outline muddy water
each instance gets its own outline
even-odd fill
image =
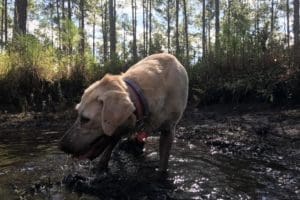
[[[58,139],[65,130],[65,126],[50,125],[32,126],[28,125],[14,129],[10,125],[2,128],[0,134],[0,199],[49,199],[54,200],[75,199],[260,199],[265,200],[272,199],[300,199],[300,141],[298,137],[300,115],[290,112],[280,118],[281,129],[290,134],[283,135],[277,129],[278,120],[274,113],[260,114],[229,115],[220,117],[214,113],[204,114],[193,112],[182,121],[178,129],[170,160],[170,171],[168,176],[159,174],[156,170],[158,157],[157,152],[157,137],[149,138],[143,156],[135,156],[119,147],[114,151],[112,160],[109,165],[110,169],[108,172],[95,172],[96,161],[91,164],[87,162],[74,162],[56,148]],[[45,123],[42,119],[41,123]]]

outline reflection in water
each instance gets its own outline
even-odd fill
[[[173,186],[166,186],[162,183],[158,183],[155,190],[163,192],[170,198],[177,199],[296,199],[300,197],[299,178],[299,166],[294,165],[293,161],[283,160],[282,156],[275,153],[261,157],[252,155],[236,155],[228,151],[221,151],[213,146],[208,146],[202,141],[187,141],[183,139],[177,139],[174,144],[170,161],[170,172],[168,180]],[[17,199],[22,196],[28,199],[53,199],[57,200],[68,199],[98,199],[86,194],[82,195],[66,190],[61,183],[62,178],[69,174],[78,173],[87,178],[87,183],[93,185],[92,167],[96,164],[92,162],[74,162],[67,156],[59,151],[56,146],[57,140],[61,135],[60,131],[23,131],[17,134],[10,130],[3,130],[0,135],[0,199]],[[146,145],[145,160],[137,166],[140,160],[134,161],[134,158],[127,155],[128,159],[119,159],[110,163],[111,171],[116,174],[120,173],[124,176],[142,176],[146,168],[154,168],[157,164],[158,154],[157,137],[151,137]],[[148,188],[149,182],[141,182]],[[120,183],[124,179],[117,179]],[[123,155],[115,153],[116,156]],[[145,176],[143,180],[148,178]],[[113,198],[115,194],[111,194]]]

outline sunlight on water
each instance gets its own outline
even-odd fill
[[[92,178],[93,174],[92,173],[93,164],[90,160],[89,163],[88,175],[87,179],[88,177],[88,185],[91,185]]]
[[[180,184],[184,182],[185,181],[184,176],[176,175],[174,178],[174,179],[173,183],[176,184]]]
[[[158,137],[151,137],[147,139],[145,157],[135,157],[124,152],[115,152],[115,158],[109,163],[110,171],[115,175],[122,174],[122,181],[125,176],[147,180],[141,184],[125,182],[125,186],[121,187],[121,191],[132,186],[149,191],[150,187],[157,188],[160,193],[172,194],[173,199],[247,199],[279,199],[278,196],[285,200],[290,194],[295,199],[300,196],[299,180],[295,174],[300,170],[295,160],[290,160],[291,170],[283,164],[275,164],[279,160],[283,162],[287,158],[281,155],[266,155],[263,160],[259,157],[244,158],[239,155],[233,155],[227,147],[222,148],[206,145],[200,140],[190,141],[177,139],[171,151],[169,173],[167,180],[173,187],[167,187],[162,181],[154,184],[145,178],[152,176],[158,164]],[[76,193],[68,191],[62,183],[62,179],[67,176],[77,174],[85,178],[88,186],[92,186],[95,176],[92,169],[96,166],[96,161],[86,161],[74,159],[57,150],[56,143],[49,143],[51,134],[56,134],[49,131],[43,131],[47,137],[33,137],[29,135],[18,142],[9,137],[0,141],[0,200],[4,196],[13,199],[20,196],[25,199],[25,194],[30,196],[26,199],[46,199],[57,200],[70,199],[74,200],[85,199],[98,199],[87,195],[80,196]],[[113,182],[106,183],[108,188],[111,184],[112,194],[117,193],[117,185],[121,179],[112,179]],[[246,151],[251,152],[251,148],[245,147]],[[243,145],[239,144],[235,145],[239,147]]]

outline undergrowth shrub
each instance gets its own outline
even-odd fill
[[[294,70],[293,73],[289,72],[293,67],[287,66],[287,61],[279,56],[270,52],[263,54],[260,58],[248,58],[244,64],[241,63],[233,57],[230,58],[235,65],[229,65],[225,62],[216,64],[207,64],[212,62],[208,62],[202,61],[189,69],[190,79],[190,91],[191,97],[198,101],[199,105],[206,105],[220,103],[239,103],[262,102],[280,105],[295,104],[299,104],[300,77],[298,72]]]
[[[61,100],[65,98],[59,97],[59,90],[62,90],[62,86],[59,80],[64,80],[69,78],[71,70],[75,64],[69,63],[72,58],[65,56],[61,56],[57,50],[51,46],[42,44],[38,39],[31,35],[18,36],[9,46],[8,44],[8,49],[0,54],[0,102],[2,107],[6,105],[16,108],[18,111],[30,109],[35,109],[39,110],[44,109],[45,105],[52,103],[56,100]],[[82,89],[82,84],[85,80],[83,77],[81,82],[77,76],[76,80],[70,78],[75,84],[70,84],[76,86],[79,82]]]
[[[116,55],[112,60],[101,64],[97,63],[87,48],[85,55],[82,57],[78,51],[74,51],[71,55],[48,44],[44,44],[32,35],[25,35],[17,38],[8,45],[8,48],[0,53],[0,109],[12,107],[12,110],[42,110],[51,107],[51,110],[55,110],[55,106],[60,104],[71,105],[76,101],[79,101],[84,89],[91,83],[102,78],[105,73],[118,74],[125,71],[134,64],[132,61],[125,61]],[[205,58],[201,60],[196,64],[188,67],[188,73],[190,81],[190,96],[200,105],[204,105],[222,103],[265,102],[279,105],[296,104],[300,104],[300,75],[299,68],[295,67],[290,60],[290,56],[284,48],[279,45],[274,48],[270,48],[265,51],[258,51],[255,45],[250,42],[243,44],[239,44],[240,48],[244,48],[242,53],[230,53],[237,52],[235,49],[229,51],[209,52]]]
[[[79,51],[74,51],[71,55],[48,44],[44,44],[32,35],[24,35],[16,38],[9,44],[7,50],[0,52],[0,104],[2,108],[12,107],[12,110],[42,110],[49,106],[55,110],[53,104],[65,104],[70,105],[75,101],[79,101],[84,89],[91,83],[102,78],[105,73],[116,74],[126,70],[129,64],[119,59],[117,54],[111,62],[107,62],[102,65],[96,62],[91,53],[87,50],[83,58]]]

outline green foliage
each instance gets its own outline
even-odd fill
[[[258,1],[252,2],[235,0],[227,1],[220,1],[220,24],[219,43],[215,45],[215,28],[216,18],[215,1],[207,1],[204,24],[202,20],[202,4],[193,0],[187,1],[187,8],[189,32],[188,45],[185,44],[184,13],[183,8],[179,9],[178,41],[180,46],[176,53],[176,12],[174,0],[168,1],[156,0],[152,2],[151,27],[151,45],[150,41],[150,18],[149,7],[145,8],[143,32],[138,25],[137,36],[138,60],[150,54],[166,51],[168,42],[167,33],[167,21],[170,21],[170,53],[177,54],[177,58],[185,65],[188,65],[188,72],[190,80],[191,95],[197,97],[200,104],[223,103],[236,103],[248,101],[260,101],[274,103],[300,103],[300,68],[294,64],[293,52],[293,36],[289,40],[284,30],[280,27],[286,19],[287,9],[285,0],[274,5],[273,20],[270,13],[271,5],[268,1]],[[68,17],[68,7],[62,8],[61,2],[30,1],[29,11],[29,19],[38,24],[38,28],[33,31],[35,35],[26,35],[15,38],[11,41],[10,35],[6,41],[2,40],[0,58],[0,93],[5,95],[0,96],[0,103],[12,104],[21,107],[30,104],[32,93],[36,97],[35,104],[44,101],[49,94],[58,101],[77,98],[88,84],[101,78],[105,73],[118,74],[134,64],[133,57],[132,20],[131,1],[118,6],[116,11],[118,16],[116,24],[117,30],[117,47],[115,55],[109,55],[110,43],[108,11],[105,12],[105,3],[95,0],[86,2],[85,9],[85,38],[81,38],[79,23],[81,19],[79,1],[72,1],[71,21]],[[202,31],[205,25],[205,56],[202,51]],[[79,53],[81,39],[85,40],[84,52]],[[12,17],[8,15],[8,27],[12,27]],[[88,32],[95,23],[95,34]],[[290,6],[290,24],[292,24],[292,6]],[[109,35],[104,43],[104,32]],[[95,46],[91,49],[91,41],[95,41]],[[138,12],[144,9],[138,4]],[[274,28],[271,33],[271,22]],[[187,46],[190,53],[187,57]],[[139,24],[142,19],[137,19]],[[103,51],[106,46],[108,51]],[[94,49],[95,55],[91,53]]]
[[[62,21],[62,26],[64,31],[62,33],[62,45],[64,48],[70,45],[72,46],[76,46],[79,43],[80,39],[79,29],[75,26],[74,22],[71,21],[67,19],[63,20]]]
[[[0,79],[3,79],[8,73],[11,68],[10,58],[8,54],[6,52],[2,52],[1,54],[0,52]]]
[[[73,99],[87,84],[87,82],[93,81],[100,78],[103,73],[99,65],[95,61],[90,53],[86,52],[85,57],[81,58],[79,54],[65,55],[51,46],[40,42],[37,38],[32,35],[22,35],[24,36],[19,36],[8,45],[8,51],[3,51],[0,55],[0,94],[7,94],[4,96],[0,95],[0,101],[2,104],[13,105],[19,108],[30,106],[37,105],[41,106],[43,101],[45,101],[49,98],[49,95],[53,95],[56,99],[61,100],[66,96]],[[67,89],[59,83],[69,85]],[[64,87],[63,95],[62,96],[61,87]]]
[[[154,33],[153,36],[153,41],[150,47],[150,54],[156,53],[160,53],[163,52],[162,49],[163,46],[165,46],[165,42],[163,37],[162,34],[158,33]]]
[[[121,60],[118,55],[114,54],[112,60],[105,63],[104,64],[103,69],[103,73],[118,74],[123,71],[124,71],[127,65],[126,65],[125,61]]]
[[[278,103],[285,104],[293,102],[298,98],[299,85],[295,84],[299,82],[299,71],[290,64],[290,50],[286,48],[279,38],[274,37],[269,34],[269,21],[262,23],[262,28],[254,34],[251,23],[253,20],[251,14],[251,10],[248,4],[233,0],[227,9],[222,24],[222,31],[220,34],[220,49],[210,49],[208,55],[194,66],[189,69],[189,73],[191,86],[191,94],[197,97],[200,104],[224,103],[257,102],[266,102],[276,104]],[[262,9],[266,9],[263,5]]]
[[[283,46],[281,46],[278,42],[275,51],[274,48],[269,48],[264,51],[258,47],[255,43],[251,43],[252,37],[249,35],[237,45],[236,40],[231,40],[231,42],[226,44],[231,47],[235,45],[237,46],[234,54],[233,51],[225,51],[218,55],[214,52],[210,53],[205,60],[203,60],[194,66],[189,71],[190,81],[192,90],[192,94],[196,95],[200,104],[225,103],[258,102],[279,103],[285,103],[290,102],[292,96],[297,96],[296,88],[292,90],[288,88],[293,88],[295,76],[288,70],[291,70],[286,59]],[[278,95],[278,87],[280,87],[281,95]]]
[[[53,79],[53,78],[58,71],[57,62],[55,51],[51,46],[42,45],[38,39],[31,35],[27,35],[25,36],[18,36],[12,43],[9,47],[8,56],[10,61],[8,62],[11,65],[7,67],[11,70],[17,70],[21,68],[28,69],[36,69],[39,73],[40,78],[43,78],[49,80]]]

